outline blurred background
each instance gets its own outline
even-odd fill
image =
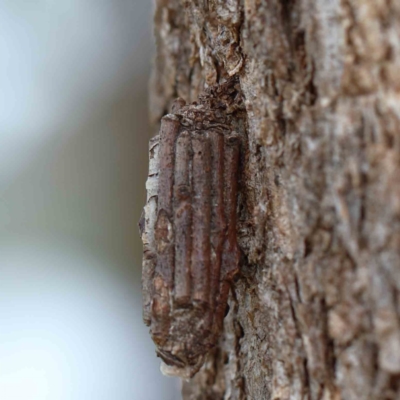
[[[151,133],[147,124],[147,85],[153,48],[152,37],[152,2],[145,0],[0,0],[0,327],[0,400],[180,400],[178,381],[162,377],[147,328],[142,324],[140,283],[141,247],[136,225],[145,201],[144,184],[147,173],[147,144]]]

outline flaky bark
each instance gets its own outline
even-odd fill
[[[223,339],[203,369],[183,389],[184,399],[277,399],[385,399],[400,398],[400,130],[400,3],[396,0],[205,0],[157,0],[155,14],[157,54],[151,86],[151,116],[156,133],[161,116],[167,113],[173,99],[179,97],[193,102],[204,88],[235,74],[239,75],[247,113],[248,152],[242,157],[240,184],[239,236],[242,253],[241,272],[232,289]]]

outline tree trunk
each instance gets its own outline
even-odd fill
[[[400,1],[390,0],[157,0],[155,14],[157,53],[151,85],[151,118],[156,132],[161,117],[168,112],[172,100],[178,96],[194,102],[205,87],[222,81],[230,75],[238,75],[246,109],[248,146],[243,159],[240,179],[239,242],[242,252],[240,274],[232,286],[223,335],[219,345],[200,372],[182,387],[184,400],[295,399],[400,399],[400,24]]]

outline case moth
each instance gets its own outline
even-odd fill
[[[239,162],[241,139],[232,126],[234,115],[241,98],[237,79],[233,78],[222,84],[209,88],[199,98],[199,102],[187,105],[180,98],[174,102],[171,113],[162,118],[159,135],[150,140],[150,153],[149,175],[146,183],[147,201],[142,218],[139,224],[144,248],[142,281],[144,322],[148,325],[159,356],[163,361],[162,370],[165,374],[190,378],[200,369],[208,352],[216,345],[221,332],[232,278],[238,272],[239,256],[236,234],[236,224]]]

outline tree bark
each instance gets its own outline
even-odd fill
[[[223,337],[204,367],[192,380],[183,384],[184,400],[295,399],[400,399],[400,15],[400,1],[389,0],[157,0],[155,12],[156,59],[152,77],[150,109],[155,132],[162,116],[167,113],[173,99],[179,96],[189,102],[195,100],[205,87],[219,82],[231,75],[238,74],[246,108],[248,147],[243,158],[240,182],[239,238],[242,252],[241,271],[231,290]]]

